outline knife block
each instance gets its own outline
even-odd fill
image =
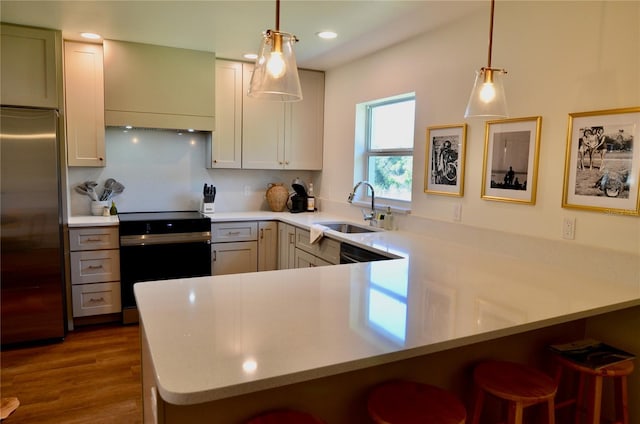
[[[211,214],[214,213],[215,208],[214,207],[214,203],[207,203],[203,201],[201,205],[201,212],[207,214],[207,213]]]

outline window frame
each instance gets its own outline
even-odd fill
[[[364,129],[362,142],[363,144],[360,156],[362,175],[356,177],[354,183],[361,180],[368,180],[369,172],[369,162],[372,157],[386,157],[411,156],[413,161],[415,146],[415,107],[416,97],[415,92],[411,92],[395,96],[362,103],[363,111],[363,115],[362,124]],[[409,148],[380,148],[376,149],[371,147],[371,129],[373,110],[378,107],[405,102],[414,101],[414,110],[413,147]],[[394,209],[405,209],[411,205],[413,199],[407,200],[391,197],[385,197],[381,195],[376,195],[376,199],[383,199],[387,203],[383,206],[390,206]],[[360,197],[360,201],[370,202],[371,198],[367,189],[366,193],[363,191]],[[413,168],[411,184],[409,188],[412,197],[413,188]],[[394,208],[393,206],[399,206],[399,208]]]

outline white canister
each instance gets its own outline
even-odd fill
[[[109,209],[109,201],[92,201],[91,204],[91,214],[95,216],[103,216],[105,208]]]

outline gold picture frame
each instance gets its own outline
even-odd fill
[[[466,142],[467,124],[457,124],[453,125],[431,126],[427,128],[426,139],[424,193],[451,196],[462,197],[464,193],[464,175],[466,151]]]
[[[619,215],[640,216],[640,148],[634,146],[634,142],[640,139],[640,107],[623,108],[575,113],[569,113],[566,149],[562,207],[579,209]]]
[[[536,200],[538,164],[539,160],[539,149],[542,120],[541,116],[528,117],[487,121],[485,125],[485,141],[483,167],[483,179],[481,193],[481,198],[488,200],[529,204],[534,205]]]

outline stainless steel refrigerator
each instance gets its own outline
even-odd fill
[[[0,259],[1,273],[1,345],[41,340],[64,338],[65,333],[65,309],[63,251],[59,146],[57,130],[58,115],[55,110],[25,109],[2,107],[0,113],[0,170],[1,255]]]

